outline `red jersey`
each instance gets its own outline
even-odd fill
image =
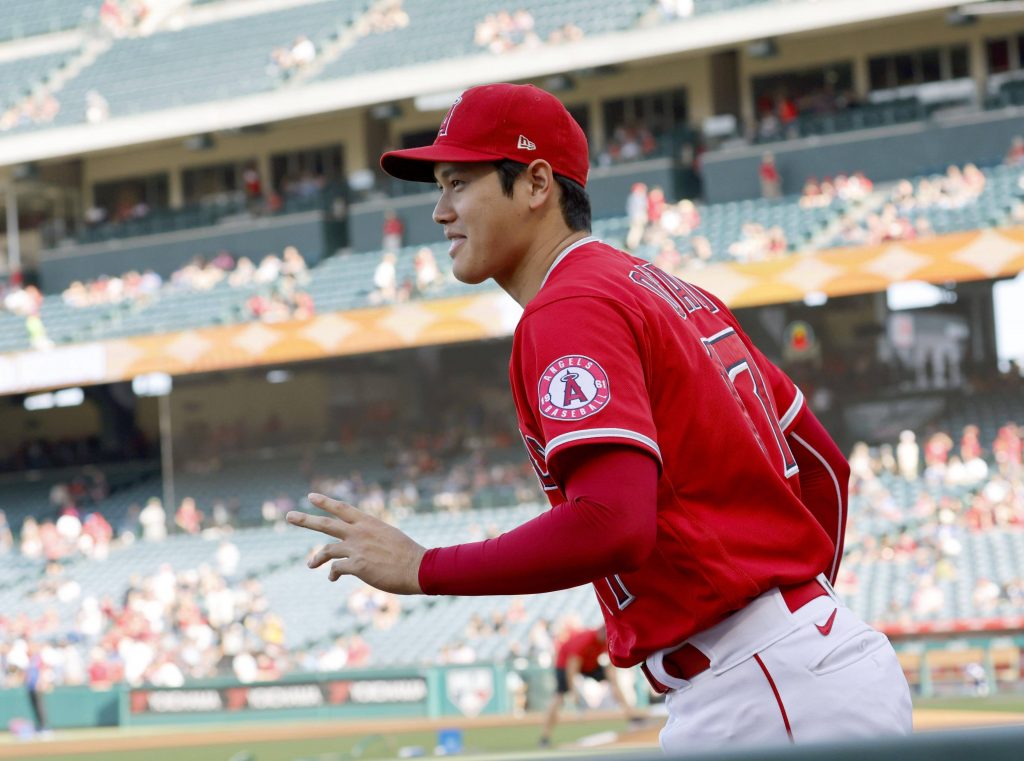
[[[555,664],[557,668],[566,669],[569,658],[575,656],[581,658],[580,673],[588,674],[599,667],[599,656],[607,650],[604,640],[598,636],[598,630],[588,629],[573,633],[557,650]]]
[[[797,463],[784,436],[803,411],[803,396],[791,381],[754,347],[726,306],[706,292],[591,237],[566,248],[554,262],[537,295],[526,307],[514,337],[510,376],[521,432],[551,504],[565,501],[557,476],[557,453],[576,446],[606,443],[639,447],[660,462],[656,548],[643,568],[594,582],[606,621],[608,649],[615,666],[630,666],[711,626],[771,587],[805,582],[832,566],[838,542],[830,538],[800,500]]]

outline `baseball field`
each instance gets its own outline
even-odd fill
[[[111,728],[59,731],[46,739],[18,740],[8,735],[0,736],[0,759],[46,758],[51,761],[244,761],[333,761],[433,756],[442,729],[462,729],[463,759],[495,759],[510,758],[553,759],[611,751],[622,753],[632,749],[648,751],[657,746],[657,734],[663,719],[653,716],[648,726],[632,730],[615,714],[590,713],[585,717],[568,717],[556,731],[552,748],[538,748],[539,716],[451,720],[406,719],[350,722],[294,722],[146,728]],[[1024,725],[1024,696],[999,696],[975,699],[938,699],[920,702],[915,711],[915,726],[919,731],[1014,724]]]

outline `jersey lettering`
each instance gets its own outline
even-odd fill
[[[762,450],[768,458],[779,462],[783,476],[788,479],[799,472],[795,458],[782,430],[776,411],[769,395],[769,390],[759,369],[740,337],[733,328],[728,328],[712,336],[701,339],[710,356],[719,362],[738,400],[745,411]]]
[[[715,314],[719,311],[717,306],[697,290],[683,281],[663,271],[648,262],[634,267],[629,274],[630,279],[635,283],[647,289],[667,302],[681,318],[687,319],[689,314],[703,309]]]

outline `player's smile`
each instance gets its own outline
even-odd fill
[[[466,242],[466,236],[455,233],[446,232],[446,238],[448,238],[450,242],[450,246],[448,252],[450,257],[454,258],[457,250],[462,244]]]
[[[452,260],[452,272],[459,281],[472,284],[479,283],[489,278],[500,279],[516,265],[516,253],[523,247],[517,243],[522,231],[516,215],[516,204],[502,193],[496,170],[490,162],[457,163],[441,162],[434,167],[435,177],[441,192],[433,213],[433,220],[444,227],[444,236],[450,241],[449,254]]]

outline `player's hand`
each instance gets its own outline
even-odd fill
[[[331,560],[329,578],[332,582],[345,575],[351,575],[382,591],[400,594],[422,594],[418,578],[420,563],[426,550],[398,529],[345,503],[315,493],[308,496],[311,504],[330,514],[330,517],[310,515],[299,511],[289,511],[285,518],[291,524],[323,533],[339,541],[325,545],[308,561],[309,568],[316,568]]]

